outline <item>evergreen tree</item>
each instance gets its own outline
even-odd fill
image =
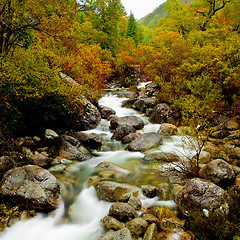
[[[138,28],[137,23],[132,12],[131,12],[129,17],[128,26],[127,24],[126,38],[133,38],[134,41],[137,46],[139,43]]]

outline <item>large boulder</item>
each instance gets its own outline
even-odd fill
[[[123,117],[117,117],[113,118],[110,122],[110,127],[111,129],[115,129],[120,125],[126,125],[131,126],[136,129],[136,130],[141,129],[144,127],[144,123],[142,119],[138,117],[134,116],[127,116]]]
[[[79,142],[71,142],[71,143],[62,138],[60,142],[59,151],[60,158],[61,157],[71,160],[82,161],[88,160],[90,158],[90,154],[86,148],[78,143]]]
[[[150,122],[153,123],[161,124],[164,123],[170,123],[176,125],[176,120],[173,112],[170,107],[166,104],[164,103],[160,103],[162,104],[158,104],[155,108],[149,119]]]
[[[153,108],[155,103],[155,99],[153,98],[141,98],[143,99],[138,99],[134,104],[134,108],[144,113],[145,113],[147,108]]]
[[[123,140],[124,137],[132,133],[135,133],[136,131],[134,127],[127,125],[119,125],[115,130],[113,134],[112,139],[121,140]]]
[[[79,109],[76,109],[75,112],[79,111],[82,114],[73,113],[70,109],[69,112],[70,117],[69,119],[71,123],[73,129],[80,131],[88,130],[90,129],[94,129],[100,121],[101,119],[101,115],[97,107],[95,106],[88,100],[83,96],[79,96],[75,96],[76,107],[77,106],[79,106]],[[73,87],[73,88],[81,90],[82,88],[80,84],[75,81],[75,80],[61,72],[59,72],[61,78],[62,78],[66,85]],[[81,111],[84,110],[83,112]]]
[[[191,216],[200,211],[205,210],[203,209],[215,211],[217,210],[223,214],[228,214],[228,206],[229,196],[226,191],[221,188],[215,184],[206,180],[203,180],[198,178],[194,178],[189,181],[178,193],[175,200],[177,205],[179,209],[183,214],[187,216]]]
[[[99,148],[103,143],[103,141],[101,139],[97,134],[93,133],[87,134],[89,133],[79,132],[75,132],[77,133],[73,133],[73,137],[74,137],[81,142],[84,146],[88,148],[95,149]]]
[[[107,118],[111,115],[115,115],[116,113],[116,111],[108,107],[102,105],[101,104],[99,108],[101,115],[101,117],[104,119],[109,119]]]
[[[137,217],[138,215],[137,211],[130,205],[126,203],[118,202],[116,202],[111,205],[109,209],[109,216],[111,216],[119,220],[120,221],[125,222],[133,219]]]
[[[101,181],[103,182],[98,182],[98,183],[94,185],[96,192],[100,199],[111,202],[117,202],[117,201],[121,202],[128,201],[131,196],[131,195],[136,196],[138,195],[139,189],[137,187],[126,184],[122,184],[114,182],[108,181]]]
[[[156,133],[150,132],[152,133],[145,133],[141,135],[134,140],[128,145],[127,150],[132,151],[143,151],[151,148],[156,147],[160,145],[162,140],[162,136]]]
[[[14,168],[8,171],[4,176],[1,183],[0,190],[0,195],[6,200],[25,208],[34,209],[46,212],[56,209],[58,205],[58,201],[60,197],[60,188],[56,178],[48,171],[38,166],[32,165],[26,165],[26,166]]]
[[[235,173],[233,167],[222,159],[216,159],[207,164],[200,170],[199,175],[202,178],[207,179],[222,187],[225,187],[230,185],[234,183],[235,179]]]

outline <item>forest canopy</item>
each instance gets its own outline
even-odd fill
[[[79,104],[79,96],[84,96],[91,100],[99,98],[106,83],[116,80],[125,85],[128,78],[128,68],[134,65],[141,65],[141,78],[153,81],[159,87],[157,102],[165,102],[171,105],[178,115],[182,124],[197,124],[206,125],[219,115],[229,116],[238,118],[240,111],[240,69],[239,65],[240,61],[240,8],[238,0],[205,0],[187,1],[167,0],[164,10],[166,14],[159,21],[156,28],[150,28],[137,23],[132,13],[128,18],[120,0],[95,0],[83,1],[61,0],[48,1],[44,0],[0,0],[0,91],[1,131],[13,134],[34,133],[27,123],[36,122],[34,129],[40,130],[58,123],[60,127],[67,125],[69,111],[78,114],[85,113]],[[60,72],[72,77],[81,87],[71,88],[66,85],[60,76]],[[126,85],[131,85],[132,81],[128,81]]]

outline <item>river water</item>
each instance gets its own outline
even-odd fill
[[[58,178],[61,183],[63,200],[58,209],[49,215],[39,214],[34,218],[16,223],[0,234],[0,240],[51,240],[55,239],[60,240],[96,240],[103,232],[100,223],[101,219],[108,214],[108,209],[112,203],[103,201],[98,198],[93,187],[88,187],[88,178],[93,177],[96,173],[96,167],[100,162],[107,161],[112,162],[124,167],[123,173],[113,181],[128,183],[137,186],[150,184],[155,186],[163,180],[153,173],[151,169],[139,161],[144,155],[143,153],[125,151],[125,145],[115,140],[111,140],[112,133],[109,130],[109,121],[103,119],[99,124],[96,129],[88,131],[89,133],[94,132],[101,136],[110,150],[106,152],[93,152],[94,156],[90,160],[83,162],[71,164],[64,166],[53,167],[49,170]],[[149,124],[148,118],[132,109],[124,108],[121,106],[123,102],[128,94],[127,89],[123,91],[107,90],[99,102],[100,104],[114,109],[118,117],[134,115],[142,118],[145,123],[145,127],[139,132],[156,132],[159,128],[160,124]],[[170,152],[177,148],[178,153],[186,151],[179,136],[163,138],[163,143],[156,151]],[[172,209],[176,208],[175,204],[172,200],[166,201],[159,201],[157,197],[151,199],[141,196],[142,202],[144,208],[155,205],[165,205]]]

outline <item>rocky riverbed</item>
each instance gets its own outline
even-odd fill
[[[180,132],[183,127],[178,126],[178,120],[169,106],[164,103],[155,105],[156,86],[150,83],[143,87],[139,87],[137,93],[133,94],[127,89],[113,88],[106,91],[106,95],[96,104],[87,103],[89,114],[83,119],[75,119],[82,128],[78,131],[71,131],[61,134],[47,128],[44,136],[24,137],[13,140],[11,154],[1,156],[0,160],[1,180],[0,191],[2,204],[0,206],[1,216],[0,223],[3,239],[10,240],[16,222],[33,217],[40,212],[47,214],[63,205],[65,209],[55,222],[52,229],[66,232],[61,239],[97,239],[101,240],[120,239],[141,239],[145,240],[158,239],[191,239],[191,233],[186,230],[184,220],[198,211],[208,212],[215,211],[225,217],[229,212],[229,191],[240,192],[238,163],[240,158],[240,132],[238,123],[231,119],[223,118],[216,119],[216,125],[210,138],[205,142],[198,160],[199,174],[192,176],[185,174],[183,178],[175,171],[168,171],[174,167],[191,166],[196,160],[195,143],[188,144],[181,140]],[[94,222],[89,231],[81,229],[87,221]],[[70,230],[65,225],[75,228],[79,223],[79,229],[66,238]],[[94,195],[94,197],[83,197],[85,193]],[[86,213],[81,206],[89,206]],[[97,213],[98,208],[104,208],[103,212]],[[91,208],[95,209],[96,213],[91,212]],[[27,229],[23,236],[28,235]],[[49,219],[46,214],[43,219]],[[192,167],[186,170],[191,171]]]

